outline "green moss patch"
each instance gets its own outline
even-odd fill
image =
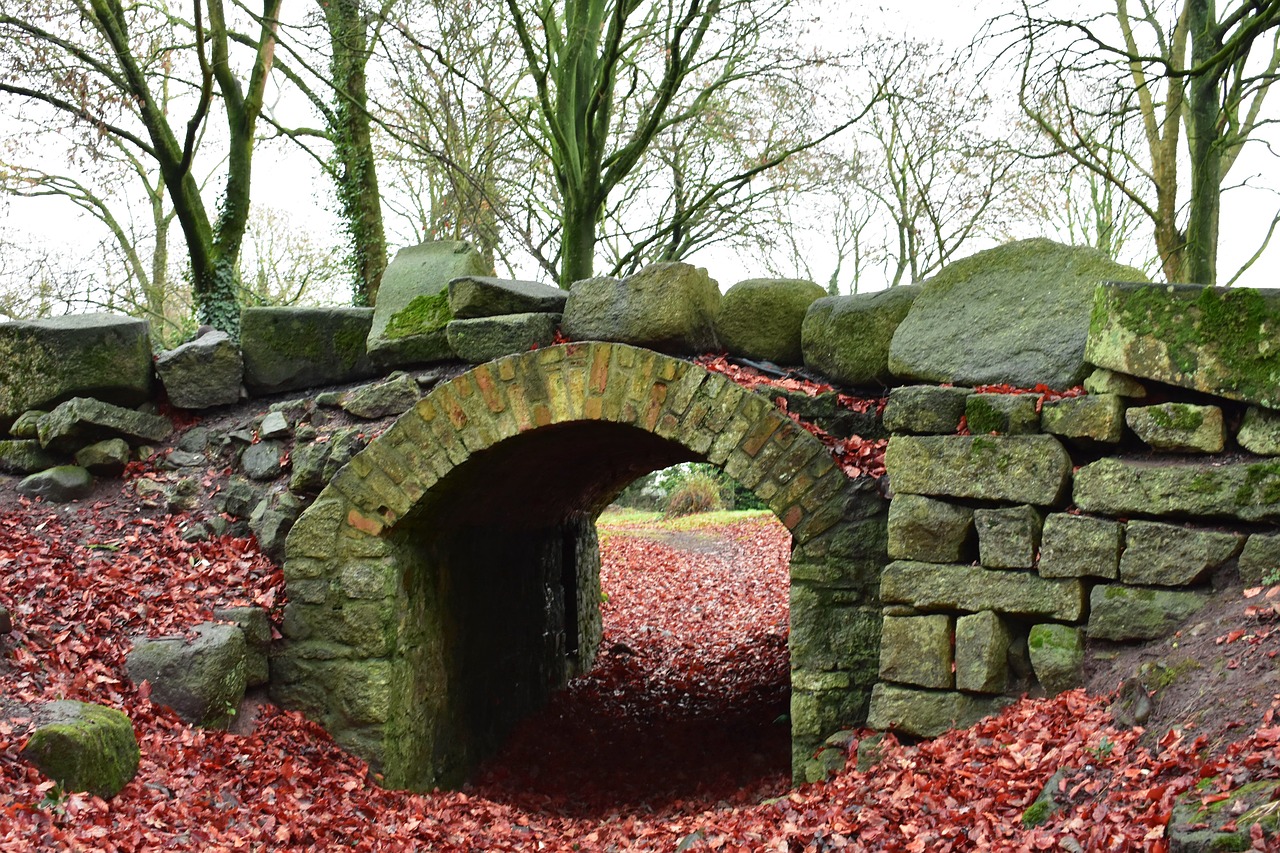
[[[421,295],[410,301],[406,307],[391,317],[384,332],[385,338],[394,340],[439,329],[454,318],[449,307],[447,288],[434,295]]]

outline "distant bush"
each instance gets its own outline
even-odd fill
[[[681,477],[669,493],[664,513],[665,517],[670,518],[721,510],[727,508],[724,493],[724,485],[718,477],[706,471],[691,471]]]

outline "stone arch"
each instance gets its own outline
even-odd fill
[[[762,397],[690,362],[618,343],[570,343],[497,359],[437,386],[345,466],[296,523],[287,540],[284,571],[289,602],[272,664],[272,696],[282,705],[302,710],[379,771],[388,786],[418,788],[456,784],[519,718],[540,706],[599,642],[598,554],[594,537],[594,517],[635,476],[684,460],[714,462],[766,502],[792,533],[792,719],[795,762],[802,761],[838,725],[862,721],[878,666],[879,625],[878,586],[884,555],[886,503],[871,482],[847,479],[823,445]]]

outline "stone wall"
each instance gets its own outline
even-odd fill
[[[1084,384],[1087,396],[1008,392],[1012,389],[909,386],[892,389],[883,419],[892,431],[886,462],[893,493],[888,524],[888,556],[880,590],[885,611],[878,674],[868,724],[926,737],[969,723],[1025,692],[1052,694],[1081,684],[1084,642],[1128,642],[1164,637],[1201,606],[1213,585],[1238,579],[1248,586],[1280,581],[1280,415],[1260,405],[1274,402],[1274,357],[1265,342],[1275,341],[1259,312],[1280,304],[1255,292],[1108,285],[1099,288],[1086,351],[1095,364]],[[1205,319],[1225,303],[1251,307],[1227,315],[1229,322],[1214,326]],[[1262,322],[1264,339],[1243,331],[1241,324]]]

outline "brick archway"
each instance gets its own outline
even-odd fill
[[[272,660],[272,691],[277,703],[302,710],[327,728],[337,741],[370,761],[392,787],[426,788],[457,783],[518,719],[540,706],[577,668],[590,662],[599,639],[599,586],[594,517],[634,477],[683,460],[715,463],[765,501],[793,534],[791,639],[793,753],[800,761],[838,725],[863,720],[878,666],[880,568],[884,565],[885,502],[870,482],[847,480],[819,442],[776,410],[769,401],[689,362],[617,343],[574,343],[501,358],[438,386],[351,461],[298,520],[287,541],[284,571],[288,596],[283,635]]]

